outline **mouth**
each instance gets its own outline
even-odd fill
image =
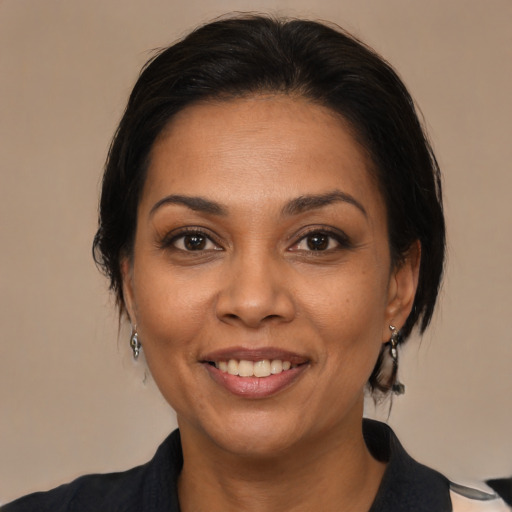
[[[309,366],[310,362],[308,358],[285,351],[267,348],[263,350],[232,349],[228,351],[219,351],[208,355],[201,361],[212,379],[232,394],[246,398],[264,398],[272,396],[294,384]]]

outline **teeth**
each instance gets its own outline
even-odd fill
[[[227,368],[227,373],[231,374],[232,375],[238,375],[239,373],[239,365],[237,361],[232,359],[228,361]]]
[[[254,375],[254,364],[252,361],[242,360],[238,363],[238,374],[242,377],[250,377]]]
[[[253,364],[254,370],[253,372],[254,376],[259,377],[266,377],[270,375],[271,375],[270,362],[269,360],[261,360],[263,361],[258,361]]]
[[[270,370],[272,374],[278,374],[282,372],[283,370],[283,362],[280,360],[272,360],[270,364]]]
[[[270,360],[266,359],[254,362],[246,360],[239,360],[231,359],[228,361],[221,361],[215,362],[215,366],[223,372],[232,375],[237,375],[241,377],[267,377],[271,375],[275,375],[287,370],[297,367],[297,365],[292,365],[290,361],[276,360]]]

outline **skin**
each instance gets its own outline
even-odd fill
[[[389,325],[402,326],[411,309],[417,283],[419,251],[415,245],[398,269],[391,265],[385,205],[372,176],[368,159],[341,119],[327,109],[297,97],[271,95],[193,105],[181,111],[155,143],[139,209],[133,254],[122,262],[125,302],[132,324],[136,325],[150,371],[164,396],[177,413],[185,460],[178,486],[183,511],[369,510],[385,468],[368,453],[361,432],[364,387],[374,366],[382,344],[390,339]],[[272,347],[297,354],[306,361],[298,377],[279,392],[257,398],[237,396],[216,382],[204,361],[206,354],[233,347],[255,350]],[[297,201],[304,196],[314,196],[317,201]],[[185,199],[198,196],[209,203]]]

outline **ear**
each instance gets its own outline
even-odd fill
[[[120,267],[122,279],[122,286],[123,298],[126,311],[129,317],[130,322],[133,326],[137,325],[136,316],[136,312],[134,296],[133,281],[133,266],[130,258],[126,257],[123,257],[120,264]]]
[[[388,291],[388,300],[385,315],[385,323],[382,338],[383,343],[388,342],[390,338],[390,333],[389,326],[393,325],[400,329],[406,321],[412,309],[418,284],[419,272],[421,257],[421,243],[417,240],[412,244],[402,260],[397,263],[391,274]]]

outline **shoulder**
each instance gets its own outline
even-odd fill
[[[387,463],[387,467],[371,512],[409,512],[413,510],[417,512],[511,512],[505,503],[496,495],[492,489],[482,484],[479,488],[465,486],[451,482],[443,475],[438,472],[419,463],[409,456],[402,446],[393,432],[387,425],[373,421],[365,420],[363,427],[366,442],[370,451],[375,458]]]
[[[448,479],[438,472],[419,463],[408,455],[389,426],[375,421],[365,420],[363,426],[363,432],[368,449],[376,459],[387,464],[386,470],[375,500],[369,512],[409,512],[413,510],[417,512],[450,512],[451,508]]]
[[[182,456],[179,432],[175,431],[160,446],[152,460],[145,464],[123,472],[87,475],[49,491],[33,493],[18,499],[0,508],[0,512],[97,512],[101,510],[112,512],[166,511],[179,510],[176,506],[177,502],[176,483],[182,464]]]
[[[37,492],[23,497],[1,508],[1,512],[47,512],[91,511],[104,509],[105,505],[116,499],[118,505],[126,510],[131,510],[125,506],[133,500],[133,492],[139,487],[144,475],[144,466],[140,466],[129,471],[117,473],[88,475],[79,478],[70,483],[58,487],[52,490],[44,492]]]

